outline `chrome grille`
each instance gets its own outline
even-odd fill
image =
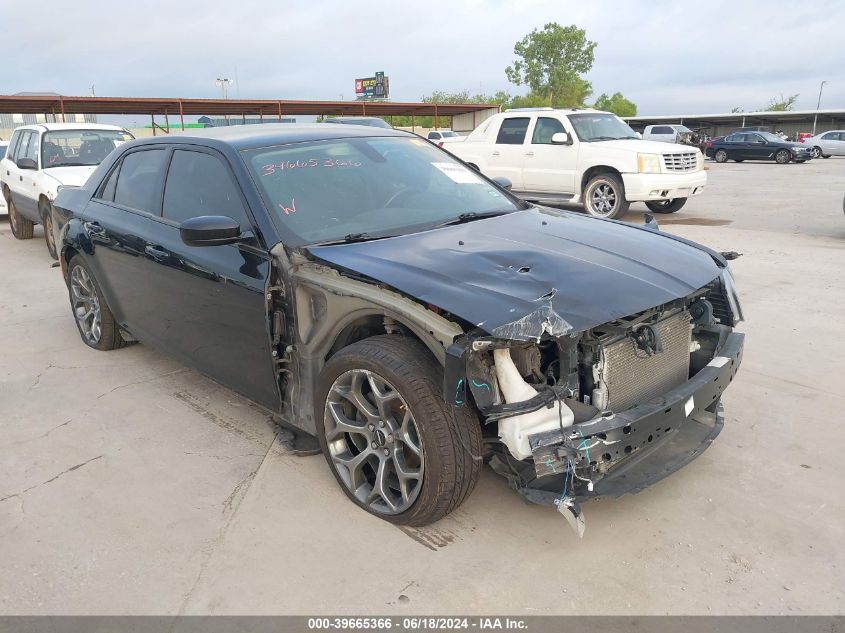
[[[680,153],[663,154],[664,167],[669,171],[686,172],[695,171],[697,168],[697,152],[686,152]]]
[[[688,379],[690,358],[691,320],[688,312],[684,310],[651,325],[660,336],[663,352],[650,356],[637,346],[633,338],[627,336],[603,346],[603,381],[607,388],[608,399],[607,408],[617,412],[643,403],[680,385]]]

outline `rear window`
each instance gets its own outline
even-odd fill
[[[523,144],[530,119],[526,117],[519,118],[507,118],[503,120],[496,139],[496,144]]]

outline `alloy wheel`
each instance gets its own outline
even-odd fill
[[[814,158],[820,158],[822,154],[821,148],[815,146],[812,150],[812,154]]]
[[[606,216],[611,214],[615,208],[617,203],[617,193],[611,185],[605,182],[598,182],[592,189],[589,194],[589,200],[591,209],[595,215]]]
[[[716,161],[717,162],[722,163],[726,162],[728,157],[727,153],[723,150],[718,150],[715,155],[714,157]]]
[[[75,266],[71,272],[70,286],[73,311],[83,336],[90,344],[97,344],[100,340],[102,333],[100,305],[92,279],[83,266]]]
[[[789,162],[790,156],[789,152],[785,150],[780,150],[775,154],[775,159],[778,164],[785,164]]]
[[[386,380],[374,372],[362,369],[353,369],[342,374],[333,383],[326,400],[324,423],[327,444],[332,463],[344,484],[361,503],[377,514],[399,514],[409,509],[416,500],[422,487],[424,464],[423,450],[418,428],[413,415],[400,393]]]

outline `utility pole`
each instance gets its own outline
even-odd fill
[[[228,99],[228,86],[235,82],[228,78],[217,78],[215,81],[215,85],[221,88],[222,93],[222,97],[224,100]],[[226,124],[229,125],[229,115],[228,112],[225,116]]]
[[[823,80],[820,85],[819,95],[818,98],[816,112],[814,116],[813,130],[812,131],[814,137],[816,134],[816,130],[818,114],[818,111],[820,107],[820,101],[821,101],[823,86],[828,82],[825,80]]]

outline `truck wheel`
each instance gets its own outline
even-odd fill
[[[724,150],[720,149],[715,152],[714,156],[714,160],[718,163],[723,163],[727,162],[728,158],[728,153]]]
[[[48,251],[53,259],[57,261],[58,255],[53,230],[52,206],[50,202],[42,198],[39,204],[39,213],[42,219],[42,224],[44,231],[46,244]]]
[[[676,198],[676,199],[648,202],[645,203],[648,209],[656,213],[667,214],[674,213],[681,209],[687,202],[687,198]]]
[[[346,495],[361,508],[392,523],[419,526],[437,521],[460,505],[475,487],[481,468],[482,442],[479,422],[467,405],[454,409],[442,400],[443,371],[426,347],[416,340],[394,335],[372,337],[352,344],[331,357],[320,376],[315,403],[318,439],[331,470]]]
[[[80,255],[74,255],[68,265],[68,289],[73,313],[83,342],[90,347],[102,351],[117,349],[126,345],[112,314],[92,273]]]
[[[3,192],[6,199],[10,226],[13,235],[16,239],[23,240],[32,238],[34,230],[34,223],[28,219],[20,216],[8,190]]]
[[[787,149],[783,149],[778,151],[775,155],[775,159],[776,163],[781,164],[786,164],[790,162],[791,158],[791,154]]]
[[[630,205],[625,198],[624,184],[617,175],[610,173],[605,173],[592,177],[585,187],[583,197],[585,209],[590,216],[608,219],[618,219],[625,215]]]

